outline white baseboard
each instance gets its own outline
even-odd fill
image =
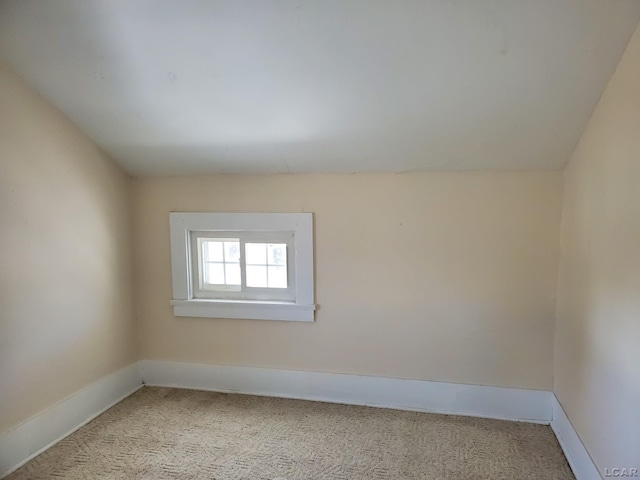
[[[557,438],[572,470],[577,480],[603,480],[596,466],[589,455],[584,445],[572,425],[555,395],[552,395],[553,418],[551,423],[551,427]]]
[[[91,420],[141,387],[143,382],[148,385],[280,397],[446,414],[461,415],[548,424],[553,419],[554,429],[574,471],[574,462],[585,462],[578,454],[573,454],[575,441],[566,430],[565,423],[554,412],[557,401],[551,392],[545,391],[355,375],[247,367],[227,366],[144,360],[131,365],[96,382],[11,430],[0,434],[0,478],[5,476]],[[564,420],[586,456],[586,453],[562,411]],[[579,476],[578,480],[600,480],[599,476]]]
[[[141,364],[142,378],[146,385],[249,394],[381,407],[425,412],[460,415],[549,424],[552,418],[551,392],[545,391],[460,384],[356,375],[231,366],[210,365],[176,362],[144,360]]]
[[[4,477],[21,466],[28,461],[82,426],[141,387],[143,382],[140,373],[139,362],[135,363],[109,375],[86,387],[48,409],[26,421],[9,431],[0,434],[0,478]]]

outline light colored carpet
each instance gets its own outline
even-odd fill
[[[504,479],[561,480],[574,478],[555,438],[548,426],[475,418],[429,414],[293,400],[170,389],[145,387],[123,401],[36,458],[7,478],[11,480],[34,479],[218,479],[222,480],[327,479],[354,480],[403,479],[455,480]]]

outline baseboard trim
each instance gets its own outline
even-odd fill
[[[143,386],[138,361],[103,378],[79,391],[7,432],[0,434],[0,478],[7,476],[30,460],[90,421]]]
[[[558,400],[555,395],[552,395],[552,402],[553,418],[551,423],[551,427],[554,432],[572,470],[577,480],[602,480],[602,477],[593,461]]]
[[[197,364],[178,362],[143,360],[141,364],[142,378],[146,385],[290,398],[445,414],[450,414],[549,424],[552,418],[551,392],[546,391],[461,384],[357,375],[247,367]]]
[[[90,421],[143,386],[147,385],[300,399],[424,412],[489,418],[545,424],[551,424],[578,480],[601,480],[591,462],[595,476],[589,476],[585,467],[583,455],[590,461],[589,457],[553,394],[547,391],[368,376],[319,372],[143,360],[111,374],[90,385],[9,431],[0,434],[0,478],[4,477]],[[576,446],[575,440],[584,453]]]

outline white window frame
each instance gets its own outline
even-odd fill
[[[313,322],[315,315],[313,265],[313,217],[311,213],[199,213],[171,212],[170,218],[171,252],[173,291],[172,304],[175,316],[302,321]],[[231,237],[235,234],[247,238],[255,238],[260,241],[282,238],[284,233],[288,234],[287,253],[289,289],[288,300],[269,300],[238,298],[197,298],[197,290],[194,286],[195,274],[192,264],[193,258],[197,258],[197,252],[193,255],[192,239],[203,233],[212,238]],[[261,289],[266,296],[269,289]],[[285,243],[278,240],[273,243]]]
[[[221,231],[191,231],[190,236],[190,244],[192,284],[192,292],[193,298],[202,298],[236,300],[251,300],[282,301],[295,302],[296,295],[295,270],[295,232],[289,231],[278,232],[234,231],[227,232]],[[241,285],[236,288],[223,286],[213,289],[201,289],[199,284],[201,279],[200,265],[201,261],[197,244],[198,240],[208,238],[213,239],[238,238],[240,246]],[[288,285],[286,289],[263,288],[246,286],[244,259],[246,243],[282,243],[287,245],[287,269]],[[198,268],[194,268],[194,263],[198,263]]]

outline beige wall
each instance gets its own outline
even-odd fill
[[[63,117],[0,65],[0,300],[0,432],[5,431],[89,384],[137,359],[131,289],[129,201],[130,197],[130,179]]]
[[[518,173],[465,173],[239,176],[213,176],[134,179],[134,199],[137,314],[141,331],[141,358],[206,363],[365,374],[466,383],[545,389],[552,387],[552,360],[561,196],[561,172],[522,172]],[[169,230],[169,211],[268,212],[311,212],[315,213],[316,300],[321,306],[314,324],[271,321],[175,318],[168,302],[172,299]]]
[[[559,294],[555,351],[555,393],[602,474],[605,468],[640,467],[640,29],[632,39],[616,71],[602,97],[565,172],[565,193],[562,226],[562,255],[559,279]]]

